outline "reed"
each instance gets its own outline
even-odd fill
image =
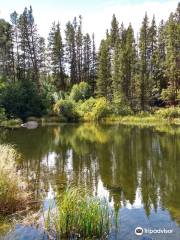
[[[0,145],[0,214],[3,215],[7,215],[15,212],[16,211],[25,207],[25,203],[28,195],[24,189],[22,188],[23,184],[22,178],[17,174],[16,169],[16,161],[19,157],[18,153],[16,151],[12,146],[8,145]]]
[[[54,232],[56,236],[56,239],[70,239],[68,238],[77,239],[77,238],[84,239],[105,239],[108,235],[111,223],[111,214],[110,209],[106,200],[101,200],[100,198],[92,196],[91,194],[87,192],[83,189],[77,188],[69,188],[61,195],[57,195],[56,208],[54,209],[49,209],[46,214],[45,221],[45,227],[48,232]]]

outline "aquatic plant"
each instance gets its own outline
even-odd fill
[[[69,238],[98,239],[105,239],[108,235],[111,223],[111,213],[107,201],[93,196],[88,192],[83,189],[79,188],[69,188],[63,194],[58,194],[56,202],[56,207],[54,210],[53,208],[48,210],[45,215],[45,226],[47,231],[52,232],[57,236],[63,238]]]

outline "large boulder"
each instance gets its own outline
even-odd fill
[[[21,126],[26,128],[29,129],[34,129],[38,127],[38,122],[34,121],[29,121],[23,124],[21,124]]]

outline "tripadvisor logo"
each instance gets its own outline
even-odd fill
[[[139,227],[138,226],[135,230],[135,234],[138,236],[144,235],[143,234],[143,228]]]

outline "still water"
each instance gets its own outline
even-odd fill
[[[22,129],[8,130],[0,130],[0,143],[15,145],[22,156],[22,160],[18,164],[19,168],[23,169],[24,175],[33,189],[33,193],[36,199],[43,198],[45,207],[56,191],[62,191],[66,186],[73,185],[82,186],[90,190],[95,194],[101,197],[106,197],[110,204],[114,210],[115,223],[109,238],[115,240],[131,240],[129,239],[158,240],[164,239],[171,240],[180,240],[180,134],[177,133],[179,129],[171,131],[158,130],[153,128],[144,128],[116,125],[70,124],[53,127],[43,127],[33,130]],[[20,240],[42,239],[41,234],[30,228],[28,229],[17,226],[11,237],[9,234],[7,239]],[[170,230],[171,233],[164,234],[160,233],[144,234],[141,236],[135,236],[135,228],[140,226],[145,230],[161,229]]]

